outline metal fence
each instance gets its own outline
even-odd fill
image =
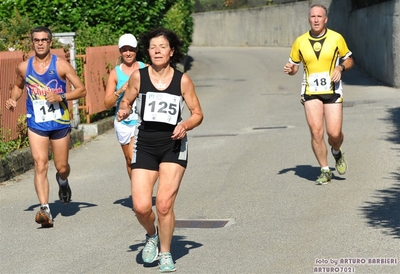
[[[86,53],[84,57],[84,73],[85,85],[87,92],[85,103],[86,104],[79,107],[84,110],[86,114],[86,122],[90,124],[90,115],[96,114],[105,111],[106,109],[104,105],[105,90],[108,76],[112,68],[114,68],[117,60],[120,55],[117,45],[113,46],[106,46],[86,48]]]
[[[104,102],[105,88],[110,70],[114,67],[119,56],[118,46],[110,46],[87,48],[85,55],[76,56],[84,59],[84,80],[87,94],[79,107],[85,113],[87,123],[90,123],[90,115],[105,111]],[[17,66],[23,59],[23,53],[19,51],[12,52],[0,52],[0,125],[2,129],[2,133],[7,140],[18,138],[17,125],[18,118],[22,114],[26,114],[26,107],[25,102],[27,98],[27,93],[23,92],[22,96],[18,101],[17,108],[12,112],[5,109],[5,102],[10,96],[10,91],[14,83],[16,76],[15,70]],[[67,60],[63,49],[55,49],[50,51],[59,57]],[[69,100],[69,107],[72,116],[72,102]],[[71,85],[67,85],[67,92],[71,89]]]

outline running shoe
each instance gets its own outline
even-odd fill
[[[329,170],[325,170],[321,169],[321,175],[317,178],[316,183],[319,185],[324,185],[330,183],[332,176],[332,172]]]
[[[146,241],[145,246],[142,252],[142,258],[145,264],[146,263],[151,263],[158,259],[158,241],[159,241],[157,233],[155,236],[148,236],[146,233]]]
[[[332,154],[334,156],[336,163],[335,165],[336,169],[340,175],[342,175],[346,173],[348,166],[346,161],[344,158],[344,153],[341,148],[340,151],[341,152],[337,155],[334,155],[333,152],[333,148],[331,148]]]
[[[56,179],[59,185],[59,199],[60,199],[62,203],[66,204],[70,202],[72,193],[68,182],[68,178],[66,184],[62,185],[60,185],[59,180],[59,174],[57,171],[56,175]]]
[[[53,221],[52,216],[49,210],[46,206],[41,206],[35,217],[35,221],[39,224],[41,224],[42,227],[45,228],[53,227]]]
[[[162,273],[168,272],[172,272],[176,271],[176,268],[172,258],[171,253],[167,252],[161,252],[159,255],[159,266],[160,272],[164,272]]]

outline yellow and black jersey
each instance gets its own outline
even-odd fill
[[[302,61],[304,68],[304,74],[301,94],[313,95],[322,94],[332,94],[337,93],[342,95],[342,90],[341,81],[335,84],[331,80],[331,74],[336,66],[339,65],[339,59],[347,59],[352,53],[348,48],[344,38],[338,33],[332,30],[327,29],[324,35],[320,37],[316,37],[312,36],[310,31],[298,37],[293,44],[292,47],[289,61],[294,64],[299,66]]]

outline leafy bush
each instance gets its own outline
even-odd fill
[[[195,12],[201,12],[218,10],[222,10],[225,8],[223,0],[195,0],[195,3],[194,8]]]
[[[15,16],[8,19],[0,22],[0,51],[17,50],[21,50],[25,52],[29,51],[30,47],[30,43],[29,39],[31,26],[32,26],[32,22],[26,17],[22,17],[18,11],[19,10],[14,10]]]
[[[132,33],[136,36],[150,29],[167,24],[169,28],[178,33],[188,46],[190,43],[193,30],[193,24],[191,16],[194,6],[194,0],[148,0],[140,1],[122,0],[117,2],[106,0],[95,0],[91,1],[83,0],[76,0],[72,1],[66,0],[40,1],[16,0],[4,0],[0,2],[0,19],[5,20],[15,17],[17,13],[21,14],[24,18],[31,18],[26,23],[31,29],[32,26],[41,25],[47,26],[55,32],[76,32],[77,36],[75,40],[80,47],[109,45],[117,44],[118,37],[124,33]],[[179,18],[179,24],[172,24],[172,18]],[[5,37],[0,34],[0,39]],[[182,15],[178,16],[179,11]]]
[[[184,44],[181,50],[185,53],[187,53],[190,45],[192,41],[192,35],[194,28],[194,24],[192,16],[191,18],[191,13],[194,8],[194,1],[181,0],[177,0],[170,9],[169,9],[164,18],[164,24],[163,22],[164,27],[175,31],[179,37],[183,40]]]
[[[11,152],[29,146],[28,138],[27,135],[26,116],[21,114],[18,119],[17,126],[18,138],[14,140],[10,140],[9,136],[11,135],[11,129],[5,130],[1,124],[0,125],[0,157],[2,160],[6,156]],[[2,115],[0,112],[0,116]]]

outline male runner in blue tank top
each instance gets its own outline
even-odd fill
[[[46,27],[36,27],[31,32],[31,38],[35,55],[26,61],[21,62],[17,67],[16,72],[17,76],[9,98],[6,102],[6,108],[12,110],[17,107],[17,101],[21,96],[25,85],[28,96],[26,101],[28,134],[29,143],[34,161],[34,184],[40,204],[40,208],[34,220],[43,227],[53,227],[53,220],[48,203],[49,197],[49,183],[47,175],[48,169],[48,158],[49,144],[51,144],[56,171],[56,179],[59,185],[59,199],[66,204],[71,200],[71,191],[68,181],[70,170],[68,160],[70,144],[70,118],[67,100],[75,100],[83,97],[87,94],[84,85],[73,68],[66,60],[60,59],[50,53],[52,42],[52,32]],[[67,78],[75,89],[70,92],[66,93],[66,84]]]

